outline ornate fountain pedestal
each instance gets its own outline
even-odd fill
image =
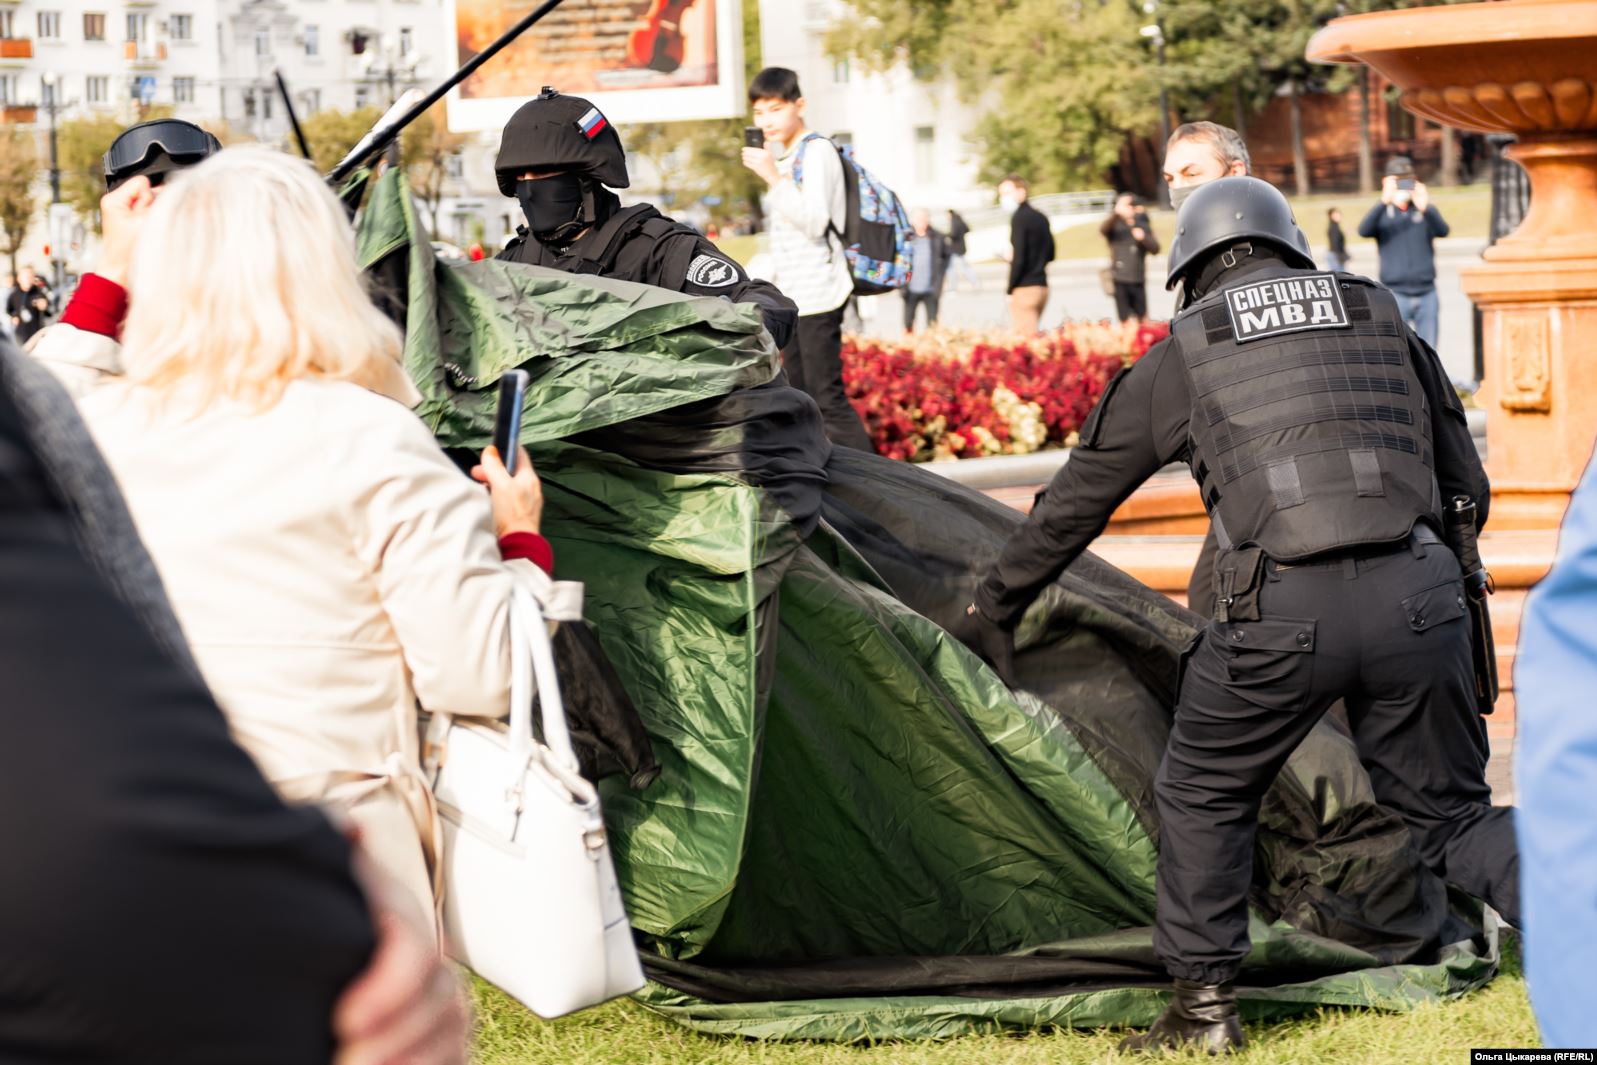
[[[1364,62],[1403,89],[1402,104],[1416,114],[1459,129],[1517,134],[1510,156],[1527,168],[1532,186],[1531,210],[1517,231],[1486,251],[1483,263],[1463,271],[1464,289],[1483,311],[1486,378],[1480,398],[1487,411],[1488,467],[1493,483],[1493,529],[1555,529],[1592,453],[1597,431],[1597,0],[1507,0],[1385,12],[1336,19],[1310,41],[1308,58],[1328,62]]]

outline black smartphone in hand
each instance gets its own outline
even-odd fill
[[[744,127],[744,138],[746,147],[755,148],[765,148],[765,137],[763,131],[757,127]]]
[[[524,411],[526,391],[530,382],[530,376],[525,370],[513,369],[504,372],[499,381],[493,442],[508,473],[514,477],[519,456],[522,419]]]

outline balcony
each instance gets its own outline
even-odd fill
[[[0,59],[31,59],[33,55],[32,39],[28,38],[2,38],[0,42]]]
[[[134,68],[150,66],[165,60],[167,56],[167,45],[163,42],[129,41],[124,43],[124,57]]]
[[[8,124],[34,125],[37,121],[37,108],[32,105],[5,105],[0,107],[0,122]]]

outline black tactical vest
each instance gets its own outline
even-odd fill
[[[1187,309],[1172,325],[1193,398],[1189,435],[1192,468],[1222,547],[1257,545],[1273,558],[1287,563],[1354,546],[1402,541],[1421,517],[1441,528],[1429,407],[1409,357],[1407,328],[1391,293],[1361,278],[1280,267],[1223,287]]]
[[[663,216],[649,205],[636,205],[616,212],[594,231],[586,235],[563,253],[557,254],[534,240],[522,227],[517,238],[496,257],[501,259],[556,269],[575,274],[593,274],[674,289],[685,278],[696,247],[697,231]],[[644,249],[637,246],[638,240],[654,244],[667,241],[674,242],[664,263],[663,277],[642,276],[640,270],[651,258]]]

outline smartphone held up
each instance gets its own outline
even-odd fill
[[[493,442],[509,475],[515,475],[519,458],[521,431],[526,393],[530,380],[530,375],[525,370],[513,369],[505,372],[499,380]]]
[[[744,143],[745,147],[754,148],[765,148],[765,137],[763,131],[757,127],[744,127]]]

